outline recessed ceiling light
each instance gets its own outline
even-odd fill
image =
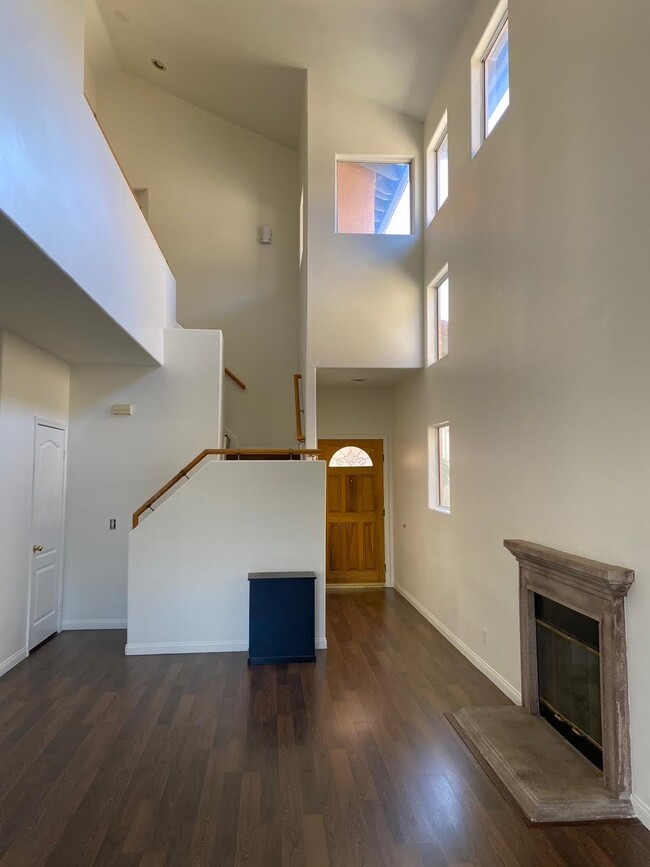
[[[124,22],[129,22],[130,18],[128,14],[123,11],[118,9],[114,13],[116,17],[120,20]]]
[[[166,71],[167,68],[165,63],[160,60],[156,58],[152,58],[151,62],[152,64],[157,70],[162,71]]]

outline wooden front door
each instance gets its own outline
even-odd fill
[[[327,466],[327,582],[331,584],[385,584],[383,452],[383,440],[320,440],[319,446]]]

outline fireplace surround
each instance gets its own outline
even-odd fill
[[[489,772],[503,784],[531,822],[567,822],[624,819],[634,815],[630,801],[631,775],[625,617],[625,598],[635,577],[632,570],[595,561],[520,540],[504,540],[504,544],[519,563],[519,592],[522,707],[466,708],[451,715],[450,722]],[[577,668],[568,675],[579,679],[572,698],[558,691],[558,678],[548,671],[540,641],[547,641],[545,632],[540,635],[540,619],[544,628],[555,630],[554,639],[574,639],[598,657],[590,660],[576,652]],[[550,704],[560,722],[569,723],[575,735],[593,741],[601,751],[588,759],[560,734],[561,726],[553,727],[539,714],[541,708],[547,718]],[[554,708],[553,701],[564,703],[565,710]],[[539,664],[542,658],[541,682]],[[567,675],[560,679],[566,685]]]

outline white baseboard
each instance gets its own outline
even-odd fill
[[[631,796],[631,800],[637,817],[642,824],[648,828],[650,828],[650,805],[637,796],[633,794]]]
[[[120,629],[126,629],[127,625],[126,619],[115,620],[108,619],[104,620],[64,620],[62,623],[62,631],[79,630],[97,630]]]
[[[459,638],[434,615],[420,603],[403,587],[395,582],[394,588],[459,651],[480,671],[486,676],[508,697],[517,704],[521,704],[521,693],[484,660]]]
[[[2,662],[0,664],[0,677],[9,672],[13,668],[28,657],[28,650],[26,646],[10,656]]]
[[[212,653],[244,651],[248,650],[248,641],[236,640],[228,641],[188,642],[144,643],[127,643],[125,647],[125,655],[185,654],[200,653]]]
[[[194,642],[142,643],[127,643],[125,647],[125,655],[185,654],[200,653],[214,653],[247,651],[249,646],[248,640],[241,640]],[[327,649],[327,638],[317,638],[315,642],[316,649]]]
[[[422,605],[407,591],[396,583],[394,588],[457,649],[477,668],[484,674],[506,695],[517,704],[521,704],[521,693],[450,630],[436,617]],[[636,795],[632,794],[631,799],[637,818],[645,827],[650,828],[650,805]]]

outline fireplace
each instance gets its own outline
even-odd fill
[[[503,543],[519,563],[519,593],[522,706],[465,708],[449,716],[453,726],[488,771],[508,790],[531,823],[597,821],[629,818],[635,815],[630,801],[631,776],[625,616],[625,598],[634,579],[634,571],[518,540],[507,540]]]
[[[534,603],[536,626],[539,714],[548,722],[569,742],[602,771],[603,766],[601,698],[600,683],[600,642],[598,621],[571,609],[540,594],[535,594]]]

